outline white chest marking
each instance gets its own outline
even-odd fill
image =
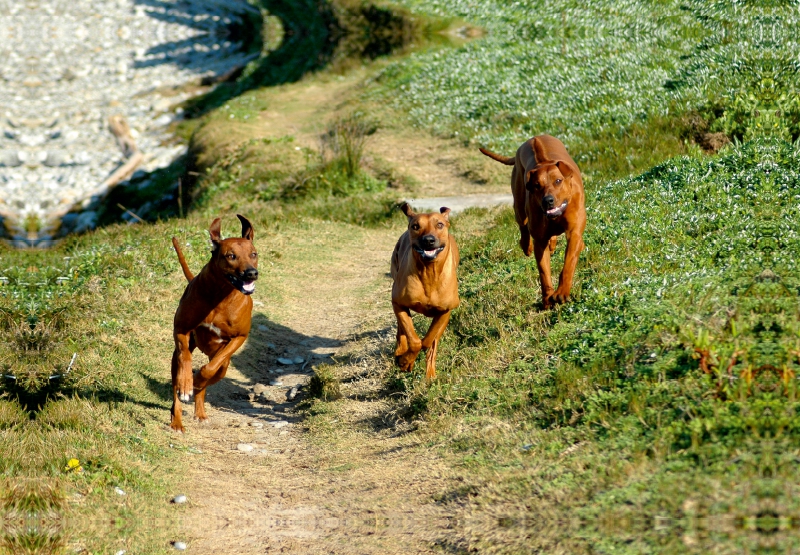
[[[201,326],[199,327],[205,327],[208,329],[213,333],[218,336],[221,336],[221,329],[211,323],[204,323],[199,325]]]

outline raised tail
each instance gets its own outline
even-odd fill
[[[172,243],[177,253],[178,258],[184,274],[187,280],[187,281],[191,281],[194,277],[192,273],[187,264],[178,242],[174,236],[172,239]]]
[[[503,164],[508,165],[515,165],[515,157],[508,157],[494,153],[484,148],[478,149],[485,155]]]

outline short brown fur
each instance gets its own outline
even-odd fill
[[[439,213],[416,214],[405,202],[401,207],[408,219],[408,229],[398,240],[391,259],[391,275],[394,280],[392,291],[392,306],[398,322],[397,343],[395,354],[396,362],[402,371],[411,371],[420,350],[426,350],[426,379],[433,379],[436,374],[435,364],[438,345],[450,319],[450,312],[459,305],[457,273],[459,254],[455,239],[449,233],[449,208],[442,208]],[[410,314],[411,310],[433,319],[428,331],[422,341],[416,334]],[[432,259],[425,254],[425,250],[438,253]]]
[[[187,265],[176,238],[172,239],[184,274],[189,282],[181,299],[175,315],[173,335],[175,344],[172,362],[173,405],[171,411],[171,429],[183,432],[181,401],[187,402],[195,394],[195,417],[202,421],[207,419],[204,403],[207,386],[214,384],[225,376],[233,353],[243,345],[250,331],[253,302],[250,296],[257,278],[257,253],[253,244],[253,228],[249,221],[241,215],[237,215],[242,224],[242,238],[221,239],[220,230],[220,218],[215,219],[209,229],[213,248],[211,260],[206,264],[197,276],[193,276]],[[196,347],[209,357],[209,362],[193,375],[192,370],[192,352]]]
[[[579,256],[584,247],[582,237],[586,224],[585,195],[579,167],[572,159],[561,141],[549,135],[540,135],[527,141],[520,146],[514,158],[502,156],[481,148],[482,153],[504,164],[513,166],[511,181],[515,215],[521,234],[520,245],[526,256],[535,255],[540,277],[544,308],[568,301]],[[564,262],[557,289],[553,289],[550,272],[550,258],[556,247],[557,235],[565,234],[568,242]],[[557,217],[549,217],[546,213],[548,206],[546,197],[552,197],[552,206],[557,209],[566,201],[566,208]]]

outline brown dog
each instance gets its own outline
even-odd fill
[[[202,421],[207,419],[204,404],[206,387],[219,381],[226,375],[232,354],[242,346],[250,331],[253,302],[250,296],[254,292],[257,276],[257,253],[253,244],[254,231],[250,222],[243,216],[237,215],[242,224],[242,238],[222,239],[220,233],[221,221],[218,217],[212,223],[209,230],[212,246],[212,257],[195,278],[190,271],[176,239],[171,238],[184,274],[189,282],[180,301],[174,320],[174,336],[175,348],[172,360],[173,399],[171,429],[183,431],[181,401],[188,402],[195,393],[195,417]],[[209,361],[193,377],[192,368],[192,352],[196,346],[209,357]]]
[[[586,223],[585,198],[583,184],[578,166],[572,159],[561,141],[549,135],[539,135],[520,145],[515,158],[502,156],[481,148],[482,153],[506,165],[513,165],[511,181],[515,215],[521,234],[520,245],[525,255],[535,254],[540,277],[544,307],[549,308],[556,304],[566,302],[569,296],[579,255],[584,247],[582,236]],[[554,292],[550,272],[550,255],[556,249],[557,236],[565,233],[568,241],[563,268],[559,280],[558,287]]]
[[[408,229],[397,242],[391,260],[391,275],[394,280],[392,291],[392,306],[398,322],[397,343],[395,354],[397,365],[404,371],[411,371],[420,350],[426,350],[426,379],[435,378],[435,362],[438,344],[450,319],[450,311],[459,305],[457,274],[459,255],[457,244],[449,232],[449,208],[441,208],[439,213],[416,214],[405,202],[401,207],[408,219]],[[410,313],[410,309],[433,319],[426,335],[421,341],[416,334]]]

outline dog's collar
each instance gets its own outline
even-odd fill
[[[435,259],[445,248],[445,246],[442,246],[432,250],[433,251],[426,251],[422,249],[415,245],[412,245],[412,248],[421,256],[424,261],[430,261]],[[427,254],[431,252],[434,254]]]

